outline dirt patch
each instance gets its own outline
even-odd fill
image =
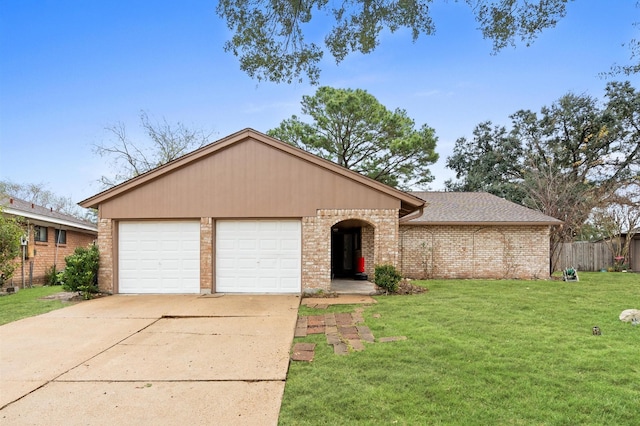
[[[45,300],[59,300],[69,302],[80,302],[85,300],[82,295],[77,292],[61,292],[57,293],[40,298],[40,299]],[[97,293],[92,295],[92,299],[104,297],[109,295],[101,293]]]
[[[403,279],[398,285],[398,290],[393,294],[404,295],[419,294],[424,293],[429,291],[428,288],[411,284],[410,280]]]
[[[373,304],[377,303],[376,300],[369,296],[363,295],[344,295],[339,295],[334,298],[303,298],[300,303],[311,308],[322,309],[326,309],[328,305],[345,304]]]
[[[302,297],[305,298],[335,298],[339,297],[338,293],[336,292],[331,292],[333,291],[326,292],[322,290],[319,290],[321,291],[310,293],[303,293]]]
[[[406,279],[402,279],[398,284],[397,290],[392,293],[388,293],[384,290],[377,287],[377,295],[408,295],[419,294],[424,293],[429,291],[428,288],[416,285],[411,284],[410,280]]]

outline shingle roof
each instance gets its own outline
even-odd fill
[[[407,224],[485,224],[518,225],[524,224],[535,225],[560,225],[561,221],[552,217],[485,192],[410,192],[414,195],[426,201],[423,215],[407,222]]]
[[[91,231],[97,232],[97,227],[94,223],[52,210],[53,209],[41,206],[13,197],[0,197],[0,204],[6,212],[17,216],[21,216],[55,224],[63,225]]]

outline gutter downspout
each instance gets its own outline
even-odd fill
[[[405,223],[414,219],[422,216],[423,214],[424,209],[424,205],[419,208],[419,210],[413,212],[399,219],[399,224]]]

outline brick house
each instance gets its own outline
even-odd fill
[[[97,239],[97,226],[93,223],[76,218],[72,216],[56,212],[51,209],[12,197],[3,197],[0,201],[4,214],[21,218],[24,225],[27,244],[24,249],[24,265],[22,261],[22,257],[16,260],[18,266],[14,272],[13,276],[5,286],[20,286],[32,284],[41,286],[44,282],[45,272],[54,265],[60,270],[64,269],[65,257],[73,253],[78,246],[86,247]]]
[[[415,195],[397,190],[251,129],[245,129],[85,200],[80,205],[99,209],[98,244],[101,254],[100,261],[99,286],[102,291],[116,293],[298,293],[302,291],[330,290],[332,278],[350,278],[364,264],[365,271],[371,278],[376,264],[392,264],[402,268],[401,254],[410,260],[408,239],[402,241],[400,230],[417,228],[428,207],[423,199]],[[547,236],[546,246],[536,242],[540,258],[548,260],[548,224],[540,224],[540,238]],[[487,244],[496,239],[486,238]]]

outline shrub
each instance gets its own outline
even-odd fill
[[[0,206],[0,287],[12,277],[17,264],[16,259],[21,253],[21,247],[20,238],[24,235],[24,231],[21,227],[19,223],[15,218],[2,215],[2,209]]]
[[[49,286],[60,285],[61,283],[60,279],[61,277],[61,271],[57,271],[56,267],[57,266],[53,265],[51,267],[46,269],[44,277],[44,285]]]
[[[62,275],[63,285],[64,289],[68,291],[76,291],[82,294],[84,299],[90,299],[94,293],[98,293],[97,281],[99,262],[99,254],[97,246],[93,245],[88,248],[80,247],[76,248],[74,254],[70,255],[65,258],[66,267]]]
[[[374,283],[379,287],[383,289],[388,293],[392,293],[397,292],[398,284],[402,278],[400,274],[397,270],[393,265],[376,265],[374,273]]]

